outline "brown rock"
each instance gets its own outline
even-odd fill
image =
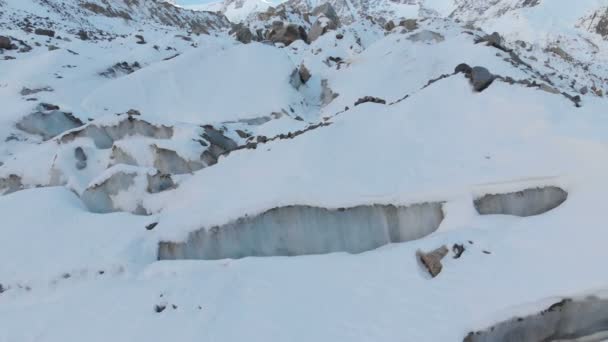
[[[428,253],[423,252],[419,250],[416,254],[418,258],[421,262],[427,269],[430,274],[434,279],[441,271],[442,267],[441,260],[447,255],[449,251],[445,245],[437,249]]]

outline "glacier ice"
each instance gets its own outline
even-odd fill
[[[495,341],[508,342],[564,341],[603,341],[608,339],[608,300],[595,297],[588,297],[580,300],[565,299],[552,305],[540,313],[526,317],[514,318],[496,325],[483,331],[470,333],[465,337],[464,342],[491,342]]]
[[[531,188],[516,192],[499,194],[489,194],[475,200],[474,205],[479,214],[484,215],[489,215],[498,214],[519,216],[524,217],[542,214],[551,210],[557,207],[567,200],[568,193],[562,189],[554,186],[550,186],[539,188]]]
[[[338,252],[359,253],[377,248],[388,243],[408,241],[421,238],[430,234],[438,228],[444,217],[441,203],[424,203],[407,206],[381,205],[364,205],[351,208],[332,210],[323,208],[299,205],[275,208],[253,217],[245,217],[224,225],[192,232],[186,242],[160,242],[158,250],[158,259],[208,259],[241,258],[249,256],[289,256]]]
[[[48,140],[66,131],[84,125],[81,121],[70,113],[59,111],[60,110],[44,111],[40,110],[23,117],[17,124],[17,128],[28,133],[39,135],[45,140]]]

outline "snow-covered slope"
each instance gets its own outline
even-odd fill
[[[608,274],[601,269],[607,255],[604,211],[608,169],[608,46],[603,31],[607,1],[496,0],[492,1],[438,0],[412,1],[359,0],[322,2],[293,0],[271,7],[257,0],[231,1],[208,6],[217,13],[189,10],[161,0],[0,0],[0,267],[0,342],[27,341],[512,341],[539,341],[541,337],[600,340],[606,334]]]

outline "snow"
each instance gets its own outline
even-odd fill
[[[399,27],[389,32],[368,20],[356,20],[324,35],[309,45],[300,40],[286,47],[259,43],[241,44],[229,35],[229,24],[213,13],[182,11],[178,17],[215,21],[208,34],[194,34],[188,25],[163,26],[155,12],[157,1],[140,1],[136,7],[110,0],[112,7],[130,12],[130,22],[81,10],[75,0],[47,2],[0,0],[0,33],[31,45],[31,52],[0,51],[0,187],[11,174],[19,177],[25,189],[0,197],[0,341],[308,341],[460,341],[469,333],[517,316],[531,315],[566,297],[606,296],[608,276],[601,268],[608,255],[604,214],[608,168],[608,118],[605,107],[607,42],[579,25],[581,19],[606,5],[604,1],[585,0],[574,6],[564,1],[543,1],[535,8],[518,8],[519,0],[501,0],[479,13],[486,1],[467,1],[465,8],[447,0],[397,4],[378,1],[349,1],[344,9],[356,17],[366,3],[370,13],[397,20],[399,16],[418,18],[419,29],[404,33]],[[500,194],[554,186],[567,191],[567,199],[552,210],[531,216],[479,215],[474,201],[488,194]],[[386,232],[390,216],[361,210],[361,220],[348,209],[440,203],[444,214],[440,224],[403,239],[374,243],[370,230]],[[211,258],[239,257],[243,259],[159,261],[159,242],[180,244],[200,235],[217,237],[245,224],[252,230],[246,239],[228,239],[233,255],[217,254]],[[47,140],[19,129],[15,123],[35,111],[40,102],[57,105],[86,124]],[[97,215],[85,206],[87,190],[121,173],[134,174],[133,185],[119,180],[108,196],[115,212]],[[442,261],[442,273],[432,279],[416,259],[416,252],[462,244],[466,249],[458,260],[451,251]],[[452,73],[459,63],[484,67],[499,77],[483,92],[475,92],[464,75]],[[155,147],[175,152],[176,160],[200,163],[204,168],[183,172],[166,164],[172,178],[158,178]],[[253,258],[249,242],[285,242],[287,236],[299,255],[277,257],[277,250]],[[504,44],[525,63],[516,62],[511,54],[475,40],[496,29],[506,38]],[[112,79],[98,74],[121,61],[141,63],[142,69]],[[36,27],[52,27],[62,39],[29,34],[18,26],[27,15]],[[250,0],[237,10],[238,2],[231,2],[225,13],[233,17],[260,10],[260,1]],[[290,76],[303,63],[313,76],[297,90],[290,83]],[[204,258],[207,251],[192,243],[188,252],[173,257]],[[320,96],[324,82],[337,97],[322,107]],[[229,150],[215,147],[209,132],[231,141]],[[353,104],[363,96],[377,96],[388,103]],[[54,89],[21,97],[22,87]],[[86,156],[86,167],[79,169],[75,152],[79,147]],[[561,47],[572,59],[553,53],[548,47]],[[93,38],[82,41],[76,33],[85,28]],[[579,108],[563,94],[581,97]],[[272,23],[244,20],[251,28]],[[345,238],[353,238],[355,248],[344,248]],[[556,89],[555,93],[541,90],[531,82]],[[289,20],[306,21],[289,11]],[[464,24],[469,19],[484,32]],[[443,39],[409,39],[442,35]],[[148,44],[136,44],[139,33]]]

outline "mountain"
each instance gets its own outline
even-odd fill
[[[415,0],[331,0],[327,2],[296,0],[275,4],[253,0],[228,1],[204,6],[211,11],[194,10],[155,0],[0,0],[0,321],[0,341],[405,341],[602,341],[608,332],[607,278],[601,264],[607,257],[604,200],[608,187],[608,120],[606,115],[608,83],[607,1],[603,0]]]

